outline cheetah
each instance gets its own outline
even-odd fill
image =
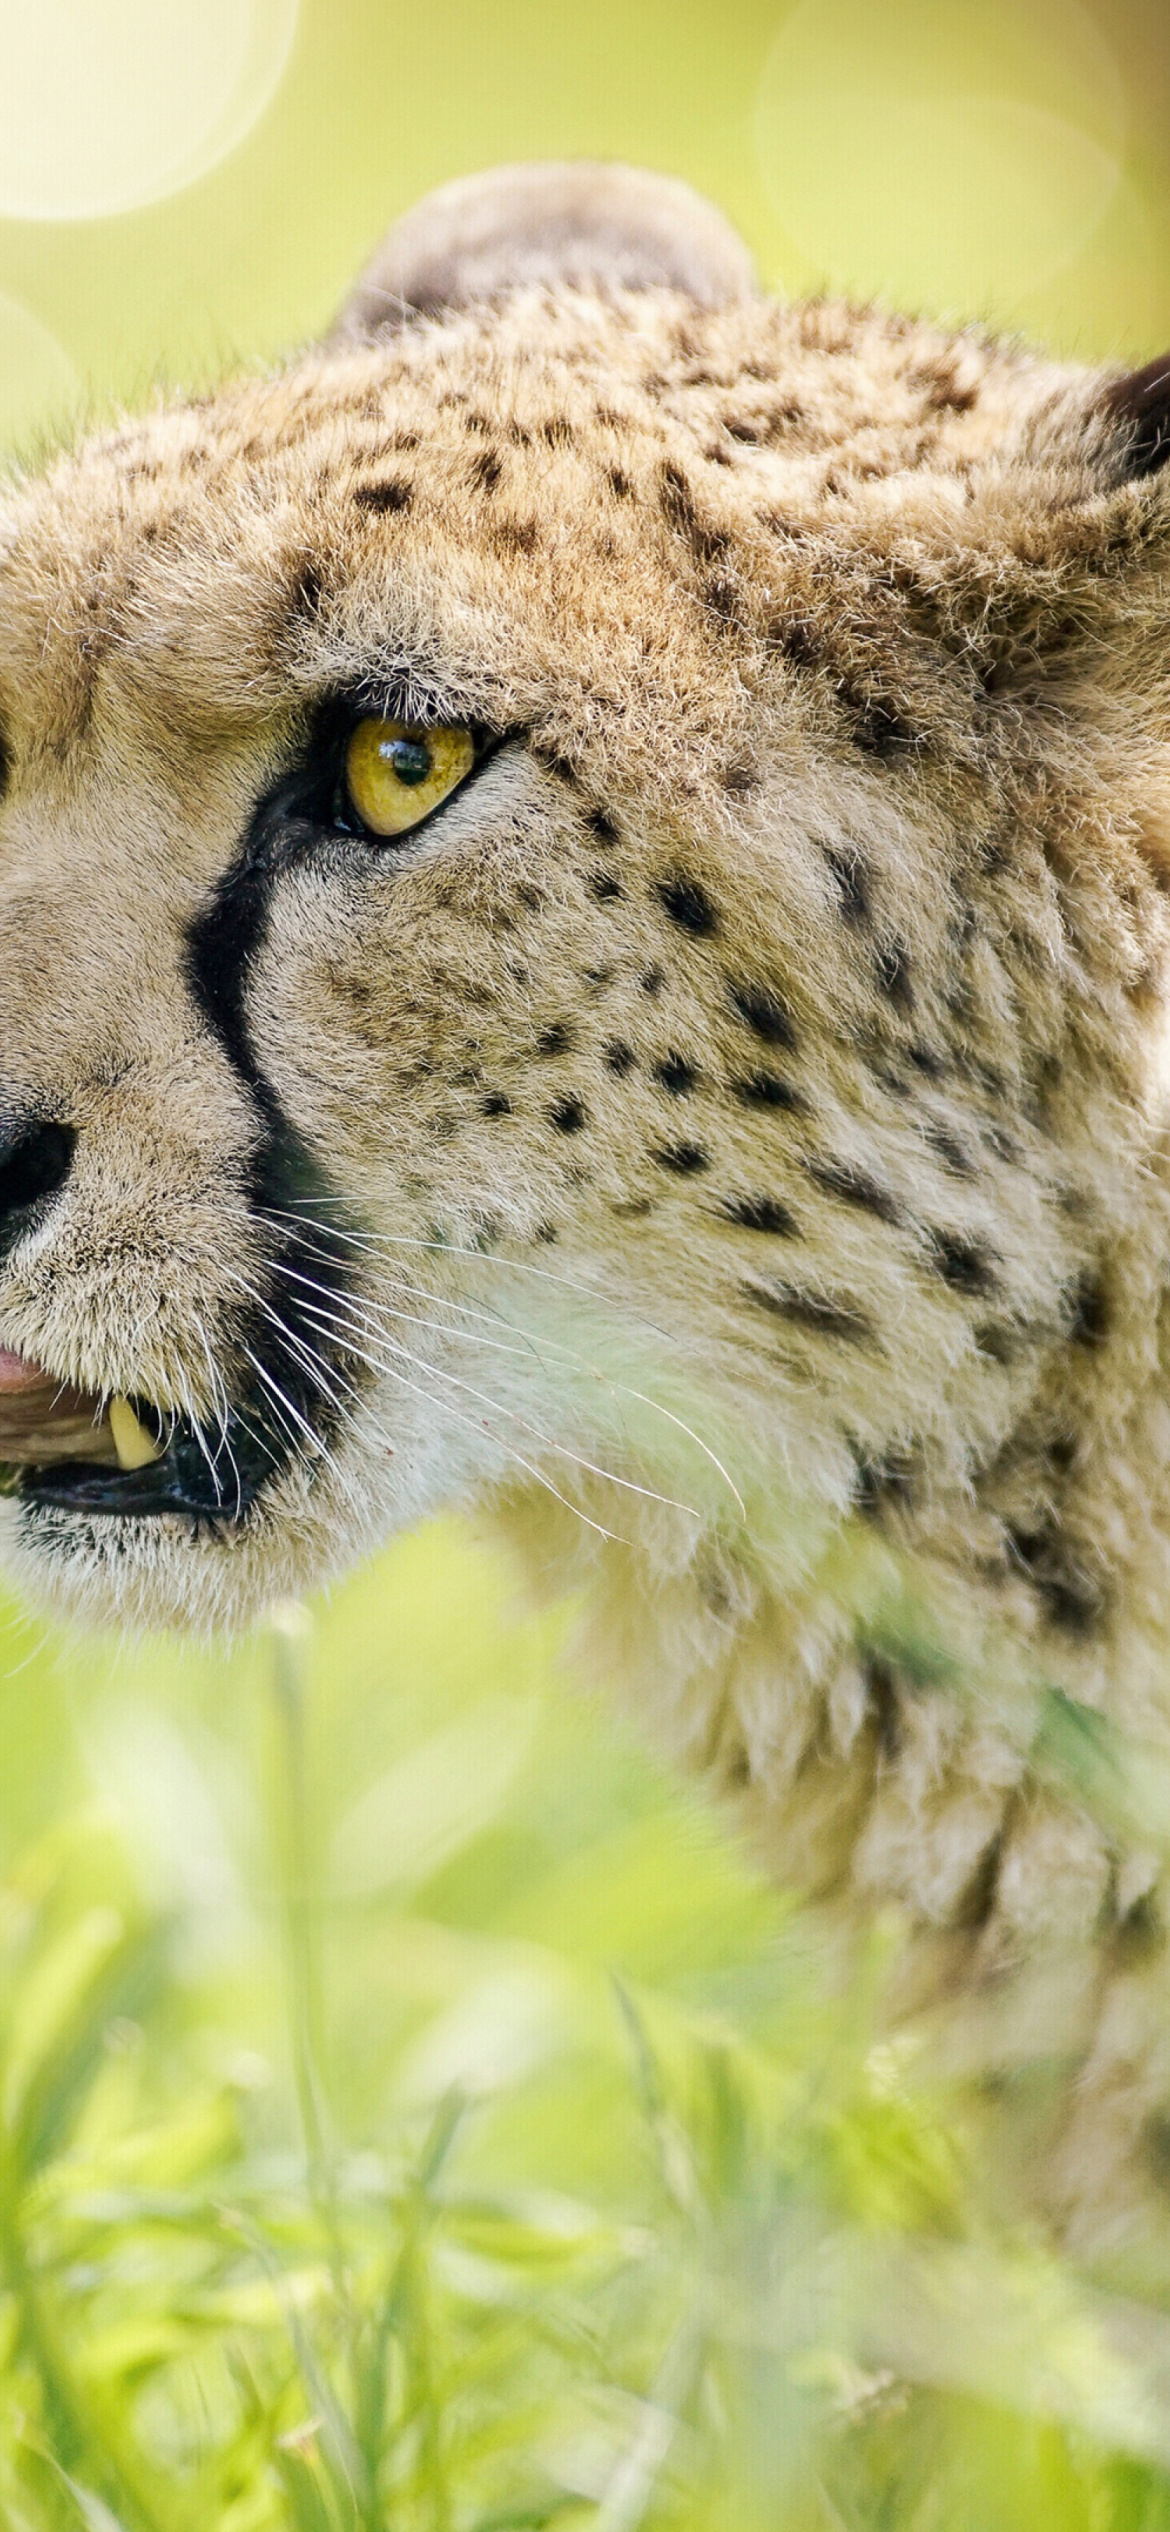
[[[685,187],[616,167],[510,169],[443,189],[392,231],[325,340],[278,371],[117,423],[7,487],[0,505],[0,1442],[4,1563],[32,1597],[88,1622],[232,1628],[444,1505],[469,1507],[506,1539],[539,1590],[583,1593],[586,1665],[631,1697],[669,1751],[704,1774],[775,1872],[849,1918],[894,1905],[910,1930],[901,2009],[1005,2087],[1036,2056],[1060,2069],[1059,2103],[1020,2149],[1021,2182],[1077,2240],[1167,2244],[1156,2183],[1170,2093],[1162,1785],[1170,1758],[1170,1001],[1170,359],[1123,378],[875,309],[761,296],[742,245]]]

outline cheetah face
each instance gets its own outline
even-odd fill
[[[1022,562],[1005,480],[1033,523],[1053,461],[1028,435],[1046,415],[1102,624],[1124,525],[1148,554],[1162,409],[1118,408],[1125,460],[1100,456],[1099,391],[1009,354],[835,311],[784,313],[749,295],[740,251],[710,216],[642,183],[542,174],[537,218],[484,193],[469,284],[457,252],[464,192],[390,247],[333,343],[281,376],[114,431],[12,497],[0,521],[0,1429],[6,1554],[32,1588],[89,1614],[205,1624],[237,1620],[437,1505],[520,1485],[572,1504],[595,1530],[721,1520],[764,1483],[840,1511],[952,1426],[952,1458],[993,1453],[1014,1412],[1021,1330],[1049,1348],[1076,1335],[1120,1171],[1118,1067],[1139,1147],[1158,872],[1107,765],[1076,813],[1107,831],[1103,1073],[1046,952],[1062,914],[1040,802],[1054,796],[1044,715],[1024,727],[1046,603],[1067,691],[1093,673],[1070,648],[1052,553]],[[1056,1084],[1079,1027],[1075,1114]]]

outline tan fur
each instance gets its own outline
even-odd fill
[[[1133,478],[1101,381],[984,340],[831,304],[778,308],[695,249],[690,293],[643,274],[518,284],[505,256],[481,305],[460,282],[446,209],[432,260],[457,304],[104,434],[13,495],[0,524],[0,712],[11,768],[0,824],[0,1089],[6,1114],[59,1117],[79,1133],[69,1184],[0,1270],[0,1336],[85,1390],[131,1392],[205,1420],[240,1386],[247,1293],[268,1294],[274,1231],[248,1201],[257,1107],[189,988],[184,941],[325,692],[362,693],[504,734],[501,751],[403,855],[318,839],[282,862],[248,980],[245,1018],[257,1065],[359,1228],[329,1459],[307,1434],[240,1530],[4,1508],[8,1562],[32,1590],[86,1617],[218,1626],[337,1569],[394,1526],[453,1500],[490,1512],[545,1589],[587,1584],[591,1665],[624,1681],[669,1745],[721,1785],[780,1874],[822,1891],[901,1903],[919,1930],[908,1997],[923,2014],[960,1995],[996,2067],[1050,2048],[1066,2068],[1062,2111],[1036,2147],[1048,2201],[1087,2238],[1111,2240],[1143,2204],[1170,2088],[1158,1852],[1128,1796],[1106,1820],[1051,1746],[1050,1719],[1096,1716],[1151,1768],[1170,1752],[1167,883],[1170,878],[1170,477]],[[425,224],[388,262],[398,302],[427,263]],[[370,326],[368,290],[340,334]]]

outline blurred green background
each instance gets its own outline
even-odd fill
[[[1170,2524],[1167,2289],[1083,2276],[986,2206],[967,2108],[874,2029],[897,1927],[882,1924],[850,1978],[812,1916],[756,1881],[719,1826],[560,1667],[569,1616],[526,1622],[473,1538],[450,1523],[398,1544],[315,1613],[288,1611],[237,1653],[63,1640],[14,1607],[5,1616],[0,1797],[0,2519],[7,2532],[501,2531],[539,2525],[716,2532],[1022,2531],[1149,2532]],[[431,184],[508,156],[613,155],[683,174],[726,206],[781,292],[830,287],[1017,329],[1085,359],[1141,361],[1170,341],[1170,17],[1165,0],[719,0],[592,0],[589,9],[445,0],[428,12],[366,0],[0,0],[0,443],[19,460],[76,417],[279,355],[324,325],[381,228]]]

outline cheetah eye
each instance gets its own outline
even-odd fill
[[[346,806],[373,837],[392,840],[413,830],[463,782],[476,763],[476,744],[468,729],[446,726],[423,726],[371,716],[358,721],[346,741],[343,759],[343,788]]]

